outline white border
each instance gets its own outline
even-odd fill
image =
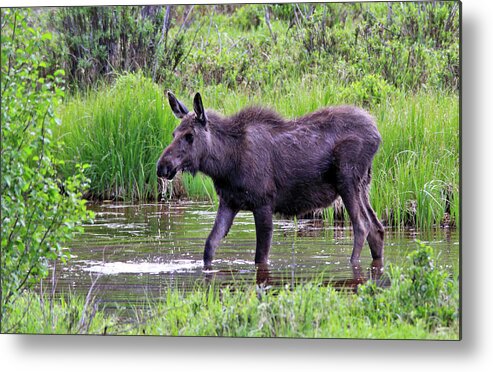
[[[491,1],[463,0],[463,92],[462,150],[463,288],[463,341],[459,342],[326,340],[192,338],[140,337],[38,336],[0,335],[0,369],[5,370],[65,371],[70,370],[93,371],[141,371],[154,367],[158,370],[183,371],[188,370],[209,371],[258,371],[262,370],[285,371],[329,370],[338,371],[366,370],[387,371],[488,371],[493,364],[493,332],[492,279],[491,272],[493,246],[490,236],[492,207],[490,185],[493,170],[491,154],[493,97],[491,93],[493,85],[492,74],[493,26]],[[158,4],[162,1],[54,1],[2,0],[1,6],[38,6]],[[212,3],[213,1],[182,1],[175,3]]]

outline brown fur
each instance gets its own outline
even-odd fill
[[[257,232],[256,263],[263,263],[267,261],[272,235],[272,214],[297,215],[328,206],[340,195],[351,218],[354,234],[352,261],[358,261],[365,238],[367,239],[374,259],[383,258],[383,228],[370,205],[368,198],[372,160],[382,140],[372,117],[362,109],[350,106],[333,107],[325,108],[293,120],[286,120],[272,110],[258,107],[246,108],[228,118],[212,111],[204,111],[199,93],[194,98],[194,112],[188,112],[185,106],[170,93],[169,98],[173,113],[183,120],[174,133],[174,140],[163,152],[157,164],[158,177],[172,178],[180,169],[194,174],[199,171],[211,176],[220,200],[219,210],[214,227],[206,243],[204,261],[207,266],[211,264],[213,254],[220,240],[228,231],[238,210],[253,210]]]

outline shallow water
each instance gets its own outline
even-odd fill
[[[371,269],[372,262],[368,246],[363,247],[360,267],[354,267],[348,262],[352,249],[352,231],[349,225],[336,227],[328,225],[321,220],[291,220],[276,218],[274,222],[273,242],[268,266],[256,267],[253,261],[255,252],[255,228],[252,214],[248,212],[239,212],[229,233],[217,250],[212,269],[205,271],[202,266],[202,257],[205,240],[212,227],[216,212],[215,208],[208,203],[188,202],[153,204],[110,204],[94,205],[90,207],[96,214],[94,224],[85,225],[85,233],[69,245],[73,256],[70,264],[57,267],[57,291],[87,294],[90,289],[102,302],[139,303],[164,296],[169,287],[189,290],[196,286],[211,283],[221,286],[242,283],[261,283],[274,286],[298,283],[316,278],[340,288],[353,288],[379,272]],[[458,234],[455,230],[440,229],[422,232],[411,230],[395,231],[386,229],[385,254],[385,267],[390,263],[406,265],[406,255],[416,247],[415,239],[427,242],[440,252],[439,264],[456,273],[459,265],[459,251]]]

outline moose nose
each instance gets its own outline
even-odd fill
[[[159,178],[166,177],[169,172],[169,168],[166,164],[158,163],[157,166],[157,175]]]

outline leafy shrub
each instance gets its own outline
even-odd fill
[[[395,90],[392,86],[391,86],[382,78],[376,75],[371,74],[366,76],[361,80],[352,83],[343,89],[342,94],[343,99],[354,104],[361,104],[367,106],[371,106],[379,103],[385,100],[389,94]]]
[[[402,268],[391,266],[389,275],[393,284],[388,290],[377,287],[375,282],[368,282],[358,288],[361,302],[372,319],[381,319],[389,316],[413,324],[424,322],[429,329],[436,329],[442,327],[448,327],[457,322],[459,317],[459,294],[458,279],[453,277],[445,270],[436,266],[436,254],[432,247],[418,241],[418,248],[408,255],[408,266]]]
[[[54,260],[66,260],[70,253],[64,249],[64,243],[81,230],[80,223],[90,217],[85,207],[85,201],[81,199],[82,192],[88,188],[88,180],[83,172],[86,167],[78,165],[70,176],[62,180],[55,169],[63,163],[53,156],[62,144],[53,138],[52,132],[58,121],[54,111],[63,94],[62,85],[63,70],[58,70],[52,75],[43,73],[49,68],[46,62],[45,48],[51,37],[50,33],[43,33],[29,26],[30,13],[25,10],[2,9],[2,62],[1,89],[2,93],[1,110],[2,131],[1,166],[1,264],[2,316],[8,314],[11,305],[25,289],[30,288],[48,273],[48,262]]]
[[[61,60],[70,81],[81,87],[90,86],[102,79],[113,78],[124,72],[144,71],[158,80],[168,78],[184,59],[189,40],[185,38],[186,32],[176,32],[172,38],[169,31],[173,21],[173,11],[180,10],[184,7],[142,6],[118,6],[114,7],[61,7],[49,11],[50,24],[56,31],[61,44],[54,56],[54,60]],[[184,19],[179,31],[187,31]]]
[[[248,30],[256,28],[259,26],[263,17],[264,10],[262,5],[255,5],[251,4],[253,5],[240,7],[234,12],[232,20],[234,25],[238,27],[242,30]]]
[[[445,2],[342,4],[292,4],[225,6],[197,6],[192,8],[183,6],[99,7],[61,8],[40,13],[50,16],[50,25],[55,29],[59,47],[54,49],[53,60],[61,60],[70,79],[77,86],[84,86],[110,76],[142,70],[146,76],[152,76],[154,81],[176,82],[189,89],[194,89],[202,82],[206,84],[223,84],[233,89],[268,89],[294,77],[314,75],[321,77],[327,76],[344,84],[350,84],[361,80],[368,75],[378,76],[396,89],[416,91],[423,88],[457,91],[459,82],[459,2]]]
[[[367,74],[379,75],[390,84],[400,89],[415,90],[432,86],[436,88],[454,90],[458,89],[459,77],[458,38],[459,40],[458,3],[450,2],[406,3],[340,4],[308,5],[296,8],[299,15],[295,17],[296,21],[292,31],[294,38],[301,42],[308,59],[320,66],[328,67],[345,82],[359,81]],[[328,65],[324,66],[324,60],[329,61]],[[338,66],[332,70],[331,65]]]

